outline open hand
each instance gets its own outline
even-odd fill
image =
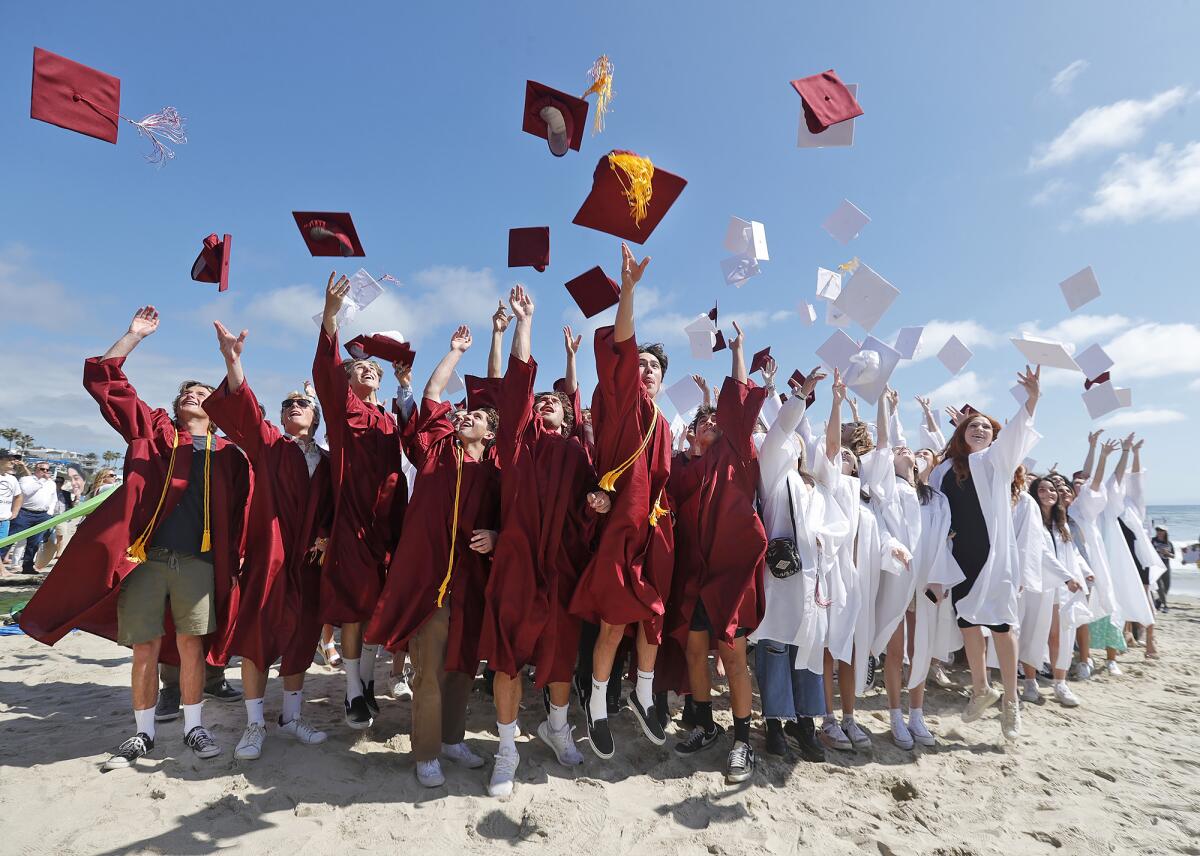
[[[468,327],[464,325],[460,325],[455,331],[451,339],[450,345],[451,349],[461,353],[466,351],[471,347],[472,341],[471,333]]]
[[[622,242],[622,289],[634,288],[641,279],[650,260],[649,256],[643,258],[641,262],[637,262],[627,243]]]
[[[500,333],[504,333],[513,319],[513,316],[508,315],[504,307],[504,303],[500,299],[497,310],[493,313],[492,320],[492,326],[493,332]]]
[[[128,327],[129,333],[141,339],[153,334],[157,330],[159,323],[159,316],[157,310],[151,305],[137,309]]]
[[[244,343],[249,332],[243,329],[240,334],[235,336],[219,320],[213,321],[216,332],[219,348],[226,361],[232,363],[239,360],[244,348]]]

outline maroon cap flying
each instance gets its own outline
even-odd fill
[[[530,266],[543,273],[550,262],[550,230],[548,226],[514,228],[509,230],[508,257],[508,267]]]
[[[862,115],[863,111],[850,91],[832,69],[822,73],[790,82],[802,99],[805,119],[809,131],[814,134],[822,133],[830,126]]]
[[[547,140],[551,153],[558,157],[564,156],[569,149],[580,150],[588,115],[589,105],[587,101],[530,80],[527,84],[522,127],[523,131]],[[547,121],[541,114],[546,107],[560,111],[565,129],[559,134],[554,134]]]
[[[585,316],[590,318],[619,302],[620,289],[617,283],[606,275],[600,267],[596,266],[566,283],[566,288]]]
[[[651,196],[647,204],[645,219],[637,224],[625,191],[625,179],[610,163],[608,154],[600,159],[594,172],[592,189],[572,221],[575,224],[610,234],[640,244],[645,242],[680,195],[687,183],[685,179],[655,167],[651,181]],[[609,154],[632,154],[628,152],[615,151]]]
[[[758,352],[753,356],[749,372],[751,374],[764,368],[770,358],[770,346]]]
[[[1110,373],[1107,370],[1096,377],[1091,379],[1085,379],[1084,386],[1085,390],[1090,389],[1093,385],[1102,384],[1110,381]]]
[[[52,124],[115,144],[118,136],[120,104],[120,79],[40,48],[34,47],[34,56],[31,105],[31,118]]]
[[[713,352],[715,353],[725,349],[727,347],[727,343],[722,331],[718,329],[715,333],[715,341],[713,347]]]
[[[219,283],[218,292],[225,292],[228,288],[228,282],[231,245],[231,235],[225,234],[221,239],[214,233],[204,239],[202,249],[194,263],[190,274],[193,281],[209,283]]]
[[[319,257],[338,256],[346,257],[366,256],[348,212],[293,212],[296,223],[312,256]]]
[[[466,390],[466,398],[465,403],[468,410],[475,410],[485,407],[498,410],[503,378],[480,377],[472,375],[466,375],[463,379]]]
[[[402,342],[382,334],[359,335],[345,344],[347,352],[355,359],[379,358],[390,363],[398,362],[407,366],[412,366],[415,359],[415,352],[408,343]]]
[[[798,385],[802,387],[808,378],[799,370],[795,370],[791,376],[790,380]],[[811,407],[815,401],[815,388],[814,391],[809,393],[806,398],[806,407]]]

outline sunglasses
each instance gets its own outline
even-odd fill
[[[297,405],[306,408],[310,408],[314,406],[310,400],[303,398],[290,398],[283,401],[280,408],[287,408],[293,405]]]

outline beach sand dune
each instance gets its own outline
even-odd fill
[[[787,763],[761,754],[753,784],[729,788],[722,779],[727,745],[687,762],[637,737],[628,711],[614,721],[619,753],[610,763],[597,760],[583,742],[584,766],[567,771],[533,735],[541,716],[541,696],[528,692],[521,718],[521,763],[515,795],[503,801],[485,796],[487,770],[467,771],[446,763],[447,786],[429,791],[416,784],[408,754],[409,703],[383,698],[378,724],[362,736],[341,725],[342,675],[315,665],[309,676],[306,715],[331,735],[324,746],[306,747],[283,741],[270,726],[262,760],[234,762],[231,752],[244,725],[244,706],[206,703],[205,718],[226,751],[213,762],[197,762],[181,743],[181,721],[160,724],[156,749],[137,769],[100,774],[99,764],[130,730],[127,651],[78,632],[51,650],[25,637],[0,638],[0,804],[6,853],[41,854],[205,854],[220,850],[287,854],[419,848],[435,856],[507,852],[626,854],[939,854],[1200,854],[1200,665],[1200,601],[1181,601],[1160,623],[1162,661],[1147,665],[1137,649],[1123,659],[1124,678],[1100,677],[1074,687],[1084,706],[1068,712],[1052,701],[1024,709],[1025,736],[1014,748],[1001,745],[997,712],[965,725],[959,715],[966,696],[937,688],[929,693],[927,716],[942,738],[936,749],[903,753],[890,743],[882,689],[863,699],[861,721],[875,736],[871,751],[831,754],[826,764]],[[496,746],[491,701],[477,689],[471,700],[468,740],[489,758]],[[267,721],[278,715],[280,683],[270,682]],[[723,724],[731,725],[725,696],[716,703]],[[572,707],[578,734],[583,717]]]

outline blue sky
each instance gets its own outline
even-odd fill
[[[367,252],[366,268],[401,280],[362,317],[358,329],[400,329],[416,343],[419,376],[432,368],[456,322],[468,322],[478,336],[465,368],[483,372],[488,311],[518,278],[539,301],[534,346],[548,380],[561,372],[561,324],[582,322],[561,284],[598,262],[617,275],[618,241],[571,224],[598,158],[612,148],[634,149],[690,183],[643,251],[654,256],[638,298],[640,337],[664,339],[672,351],[671,376],[701,369],[714,382],[728,371],[727,361],[690,362],[681,326],[719,298],[723,319],[743,318],[752,350],[770,343],[784,368],[809,367],[829,328],[799,326],[795,304],[812,296],[816,271],[858,256],[903,292],[874,333],[889,339],[900,326],[929,323],[926,357],[955,331],[977,354],[957,378],[931,358],[903,365],[893,379],[905,396],[933,391],[939,404],[971,402],[1004,418],[1016,407],[1007,391],[1021,362],[1006,335],[1040,328],[1083,347],[1100,341],[1117,361],[1113,376],[1135,396],[1111,430],[1144,430],[1152,502],[1200,501],[1190,440],[1199,389],[1200,80],[1191,35],[1200,30],[1200,8],[1188,3],[920,4],[644,4],[613,2],[586,9],[567,4],[344,4],[262,3],[204,7],[126,2],[118,14],[84,3],[10,7],[0,39],[0,119],[8,165],[0,214],[0,289],[8,376],[0,391],[0,423],[25,428],[46,444],[98,450],[120,446],[79,387],[81,361],[116,339],[136,306],[152,301],[163,312],[163,328],[129,361],[129,374],[149,400],[163,403],[179,377],[221,377],[211,319],[251,329],[245,360],[250,381],[270,402],[308,376],[328,259],[309,258],[290,216],[292,209],[351,210]],[[116,147],[28,119],[30,65],[35,44],[122,77],[123,112],[138,118],[172,104],[188,119],[189,141],[161,171],[143,162],[145,143],[126,125]],[[605,132],[560,160],[519,127],[526,78],[581,93],[590,63],[603,51],[614,59],[616,95]],[[851,149],[801,150],[795,145],[800,103],[787,81],[831,67],[860,86],[861,116]],[[1089,426],[1078,377],[1052,380],[1038,419],[1046,436],[1033,457],[1074,467]],[[765,223],[772,259],[742,289],[721,281],[722,239],[731,214]],[[204,234],[233,233],[232,289],[224,295],[187,277]],[[545,273],[505,267],[507,229],[551,225],[553,262]],[[846,248],[819,227],[844,197],[866,210],[873,222]],[[1072,316],[1056,284],[1088,264],[1096,270],[1104,295]],[[594,377],[590,355],[582,361],[585,385]]]

